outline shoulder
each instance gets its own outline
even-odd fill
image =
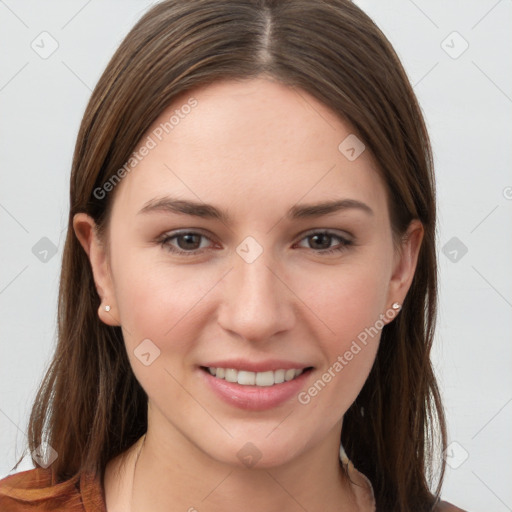
[[[48,469],[37,468],[9,475],[0,480],[0,490],[2,495],[9,491],[9,489],[27,489],[35,487],[44,487],[51,484],[52,478],[52,472]]]
[[[440,501],[435,510],[435,512],[467,512],[457,507],[450,503],[445,501]]]
[[[39,510],[44,511],[51,510],[55,511],[78,512],[100,511],[104,510],[104,504],[101,487],[99,480],[88,474],[82,473],[62,482],[56,482],[56,478],[51,469],[36,468],[10,475],[0,480],[0,511],[21,512],[29,509],[35,512]]]

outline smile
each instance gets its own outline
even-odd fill
[[[293,380],[310,368],[292,369],[280,369],[273,371],[255,372],[230,368],[203,367],[203,370],[207,371],[213,376],[217,378],[228,382],[235,383],[246,386],[250,386],[269,387]]]

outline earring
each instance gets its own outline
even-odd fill
[[[109,305],[105,305],[104,308],[105,311],[108,312],[111,310],[111,306]]]
[[[392,305],[392,307],[394,310],[398,310],[402,307],[401,306],[398,302],[394,302]]]

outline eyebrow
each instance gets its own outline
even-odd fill
[[[206,203],[179,199],[168,197],[163,197],[149,200],[138,213],[165,212],[189,215],[209,219],[218,220],[226,224],[230,223],[230,216],[225,212],[212,205]],[[351,210],[353,209],[361,211],[369,215],[374,215],[373,210],[366,204],[360,201],[352,199],[341,199],[313,204],[293,205],[287,212],[285,217],[289,220],[320,217],[341,211]]]

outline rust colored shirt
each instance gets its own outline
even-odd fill
[[[69,512],[106,512],[105,501],[102,484],[98,476],[83,473],[61,483],[56,483],[51,469],[36,468],[7,476],[0,481],[0,512],[52,512],[56,511]]]

